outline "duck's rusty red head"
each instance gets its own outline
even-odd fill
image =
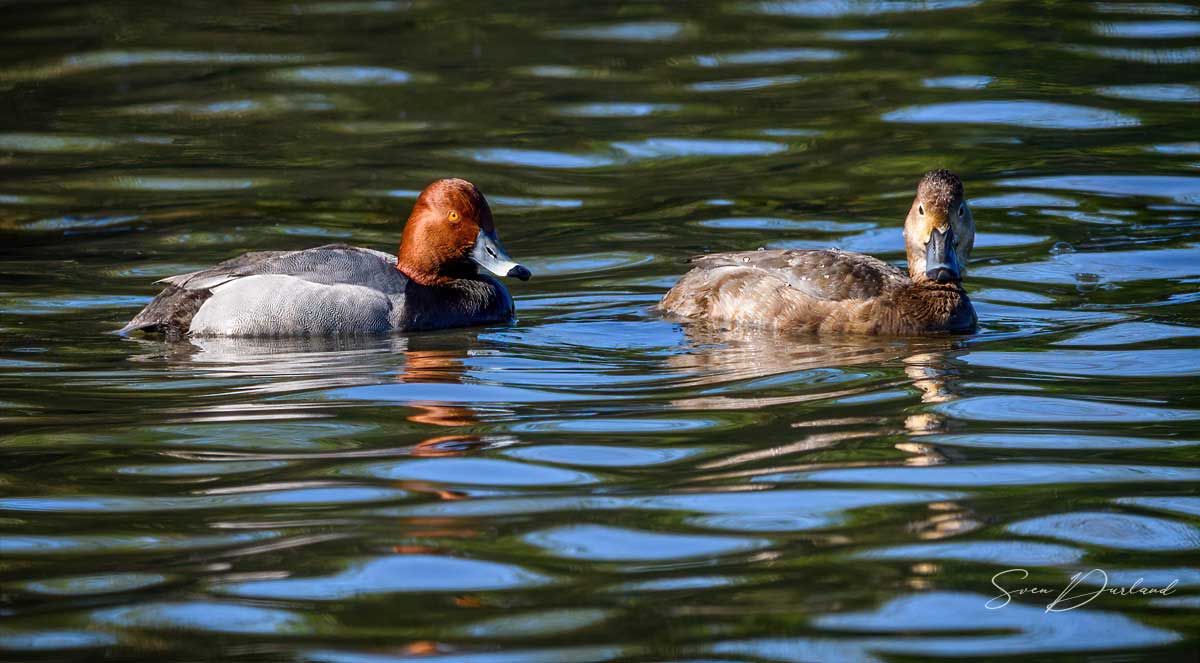
[[[474,184],[462,179],[441,179],[430,184],[422,191],[406,224],[399,249],[397,268],[410,278],[425,285],[434,285],[477,274],[479,266],[499,276],[508,276],[526,280],[532,275],[528,269],[512,260],[504,250],[496,234],[492,213],[484,196]]]

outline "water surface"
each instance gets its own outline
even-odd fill
[[[980,658],[1188,660],[1200,635],[1200,382],[1200,168],[1197,121],[1200,3],[837,0],[603,4],[298,1],[283,3],[7,3],[0,11],[0,473],[0,656],[18,660],[407,661],[882,661]],[[375,339],[188,341],[110,335],[156,293],[151,282],[247,251],[347,242],[391,251],[418,190],[443,175],[470,178],[490,196],[506,247],[536,275],[511,285],[520,315],[515,324]],[[900,223],[921,172],[940,165],[963,174],[980,229],[967,280],[982,326],[969,338],[824,339],[692,329],[655,317],[650,308],[698,252],[839,246],[902,261]],[[1029,573],[1009,586],[1064,587],[1074,573],[1102,568],[1112,585],[1175,586],[1170,594],[1103,595],[1073,611],[1046,613],[1047,597],[1021,594],[992,611],[993,575],[1013,567]]]

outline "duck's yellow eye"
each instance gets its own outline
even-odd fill
[[[452,221],[457,221],[459,218],[459,214],[455,211],[451,211],[449,214],[449,220]]]

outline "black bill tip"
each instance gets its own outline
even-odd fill
[[[519,279],[519,280],[526,281],[531,277],[531,271],[522,265],[516,265],[507,272],[507,276]]]

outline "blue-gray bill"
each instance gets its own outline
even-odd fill
[[[494,232],[488,232],[480,229],[470,258],[481,267],[498,276],[518,278],[523,281],[532,277],[529,269],[515,262],[505,251]]]
[[[944,231],[936,229],[932,231],[926,247],[926,277],[938,283],[950,283],[961,279],[961,271],[953,245],[953,230],[948,228]]]

